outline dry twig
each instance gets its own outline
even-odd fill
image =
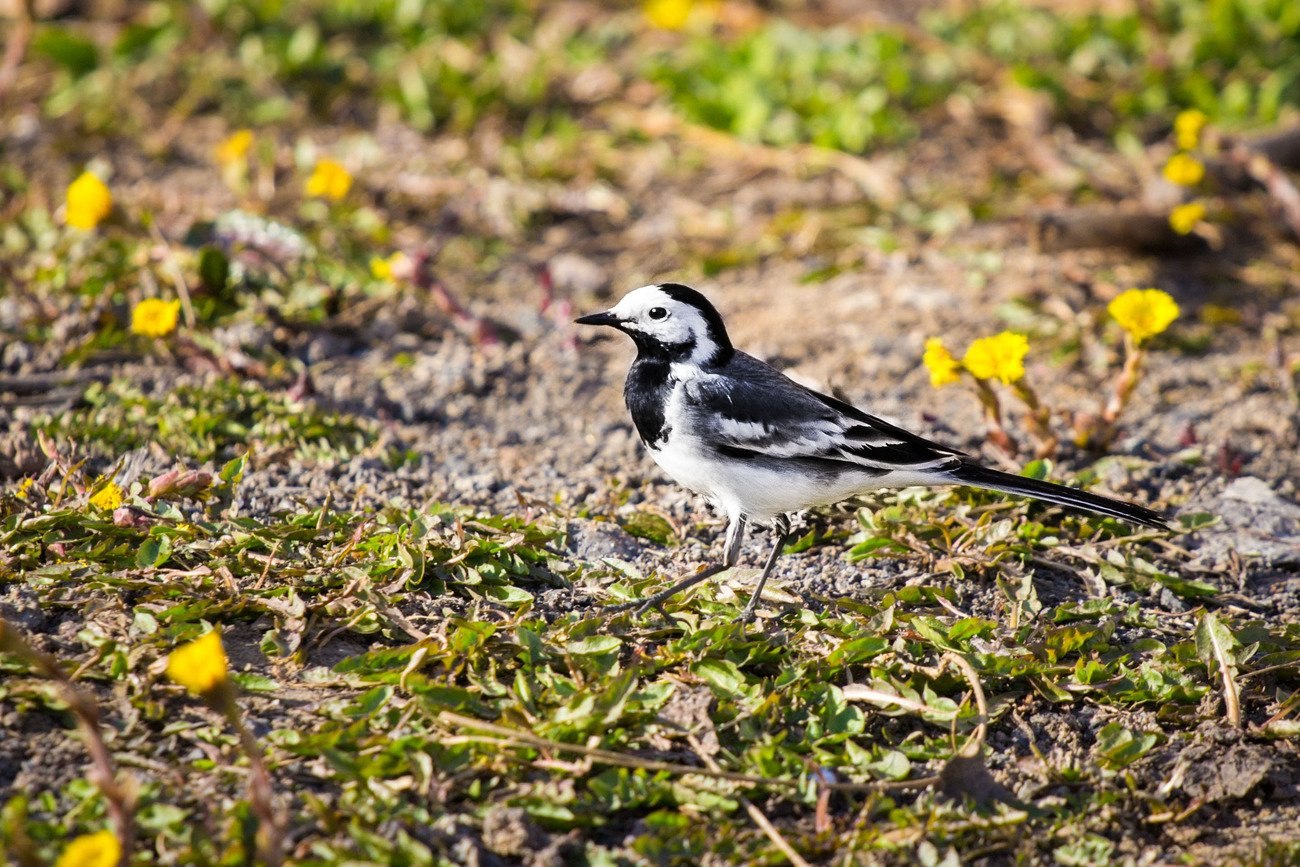
[[[779,849],[789,862],[797,867],[812,867],[809,863],[793,848],[780,832],[753,802],[743,795],[739,795],[739,799],[749,816],[775,846]],[[693,734],[688,734],[687,739],[696,753],[710,770],[716,772],[722,770],[715,761],[701,745]]]

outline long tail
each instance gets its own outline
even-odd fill
[[[962,463],[947,474],[957,483],[1038,499],[1064,506],[1097,513],[1157,529],[1171,529],[1171,523],[1164,515],[1152,509],[1057,484],[1011,474],[984,467],[974,463]]]

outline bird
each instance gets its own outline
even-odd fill
[[[701,292],[680,283],[664,282],[633,289],[608,310],[578,317],[576,324],[614,328],[631,338],[637,351],[624,383],[624,399],[637,433],[655,463],[678,484],[713,501],[728,520],[721,561],[645,598],[611,607],[610,611],[659,609],[665,600],[737,564],[748,525],[772,527],[777,538],[740,620],[752,619],[762,591],[790,535],[791,516],[810,508],[829,505],[882,488],[961,485],[1032,498],[1157,529],[1172,528],[1165,516],[1153,509],[1058,484],[1000,471],[983,465],[964,452],[927,439],[850,404],[797,383],[776,368],[734,347],[719,311]]]

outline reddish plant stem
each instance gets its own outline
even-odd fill
[[[1039,458],[1052,457],[1056,452],[1060,441],[1051,428],[1051,410],[1041,404],[1037,395],[1028,384],[1021,380],[1012,385],[1014,392],[1027,408],[1025,419],[1036,444],[1035,456]]]
[[[10,623],[0,617],[0,652],[9,653],[23,660],[40,674],[56,683],[70,711],[76,718],[92,763],[86,777],[101,791],[106,801],[108,813],[121,849],[118,867],[126,867],[133,851],[135,834],[134,815],[134,796],[130,788],[119,782],[111,755],[102,737],[98,706],[92,698],[76,686],[53,657],[33,647]]]
[[[500,344],[501,340],[495,328],[485,319],[470,312],[437,277],[433,270],[431,256],[426,251],[412,255],[412,281],[417,287],[428,291],[439,309],[478,346],[492,346]]]
[[[275,808],[270,777],[261,748],[245,723],[238,703],[236,687],[232,681],[226,679],[201,696],[206,703],[225,718],[238,737],[240,748],[249,761],[249,802],[251,811],[258,821],[257,842],[259,861],[271,867],[280,867],[284,859],[283,850],[284,828]]]
[[[0,104],[3,104],[8,92],[16,80],[18,72],[35,31],[35,17],[34,0],[19,0],[17,7],[17,20],[13,25],[5,45],[3,56],[0,60]]]
[[[1141,369],[1145,359],[1145,352],[1138,343],[1126,334],[1125,339],[1125,363],[1120,375],[1116,382],[1114,390],[1102,413],[1102,423],[1113,426],[1120,416],[1140,378]]]
[[[211,690],[202,694],[204,702],[224,717],[238,737],[240,748],[249,761],[249,802],[251,811],[258,821],[257,842],[259,862],[272,867],[280,867],[284,860],[283,850],[284,828],[275,808],[271,779],[261,748],[244,721],[237,697],[236,686],[227,678]]]
[[[1019,446],[1006,430],[1003,424],[1000,403],[996,393],[987,381],[977,379],[976,382],[980,401],[983,408],[988,440],[1005,452],[1008,456],[1013,457],[1018,453]]]

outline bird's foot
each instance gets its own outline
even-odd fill
[[[638,598],[626,602],[604,607],[604,613],[611,615],[628,611],[634,611],[638,616],[652,609],[659,609],[663,614],[663,603],[677,593],[676,587],[646,597]]]
[[[657,611],[666,621],[675,626],[680,625],[681,620],[668,612],[664,606],[664,602],[671,597],[672,593],[659,593],[649,597],[634,599],[627,602],[605,607],[602,611],[602,615],[610,617],[623,612],[633,611],[638,618],[652,610]]]
[[[696,574],[680,581],[666,589],[650,596],[606,607],[603,612],[607,615],[614,615],[625,611],[634,610],[638,616],[652,609],[657,610],[671,622],[678,622],[663,607],[663,602],[728,568],[722,564],[704,569]]]

